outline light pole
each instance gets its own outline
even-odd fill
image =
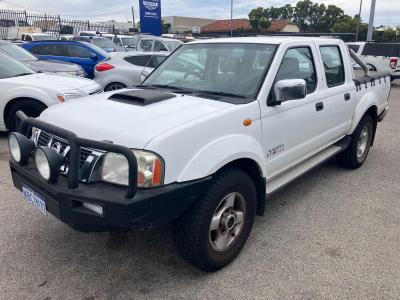
[[[230,23],[231,31],[231,37],[233,37],[233,0],[231,0],[231,25]]]
[[[356,38],[356,42],[358,42],[359,32],[361,21],[361,16],[362,6],[363,0],[360,0],[359,18],[359,20],[357,26]]]
[[[371,8],[369,22],[368,28],[367,41],[372,41],[373,35],[373,30],[374,18],[375,12],[376,0],[371,0]]]

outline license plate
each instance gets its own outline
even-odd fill
[[[45,203],[44,197],[35,192],[31,189],[29,187],[23,186],[23,195],[26,201],[37,208],[45,215],[47,214],[46,205],[46,201]]]

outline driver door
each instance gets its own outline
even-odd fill
[[[269,180],[283,173],[296,165],[324,146],[324,141],[319,139],[325,128],[323,125],[324,119],[324,110],[319,108],[323,100],[318,92],[319,86],[318,77],[319,79],[318,69],[314,58],[318,57],[312,44],[307,46],[298,46],[287,49],[281,61],[278,71],[271,89],[273,92],[274,84],[280,80],[291,79],[304,79],[307,84],[307,94],[305,98],[281,103],[281,105],[267,106],[265,111],[262,114],[262,123],[263,141],[266,158],[266,167],[269,174],[267,180]]]

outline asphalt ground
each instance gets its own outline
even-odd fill
[[[207,274],[197,271],[178,257],[171,241],[171,228],[167,226],[150,232],[135,232],[112,237],[108,233],[88,234],[76,232],[53,217],[45,216],[24,201],[20,192],[12,186],[8,164],[9,159],[5,134],[0,135],[0,299],[217,299],[400,299],[400,84],[395,84],[392,91],[388,116],[379,126],[375,143],[365,164],[361,169],[353,171],[342,169],[331,160],[295,182],[269,199],[265,216],[257,218],[251,235],[240,256],[230,265],[217,273]]]

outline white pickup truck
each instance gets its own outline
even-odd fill
[[[168,58],[137,88],[110,92],[47,109],[37,120],[18,113],[22,121],[18,132],[10,133],[9,144],[12,157],[10,164],[14,185],[23,192],[25,199],[45,214],[49,212],[75,229],[82,231],[120,231],[139,228],[149,228],[172,220],[177,251],[189,262],[204,271],[214,271],[227,265],[239,254],[249,235],[256,215],[263,215],[266,197],[329,158],[337,156],[340,163],[354,170],[363,164],[373,143],[378,123],[386,114],[391,84],[389,74],[365,75],[355,79],[347,46],[341,40],[297,37],[253,37],[199,41],[183,45]]]

